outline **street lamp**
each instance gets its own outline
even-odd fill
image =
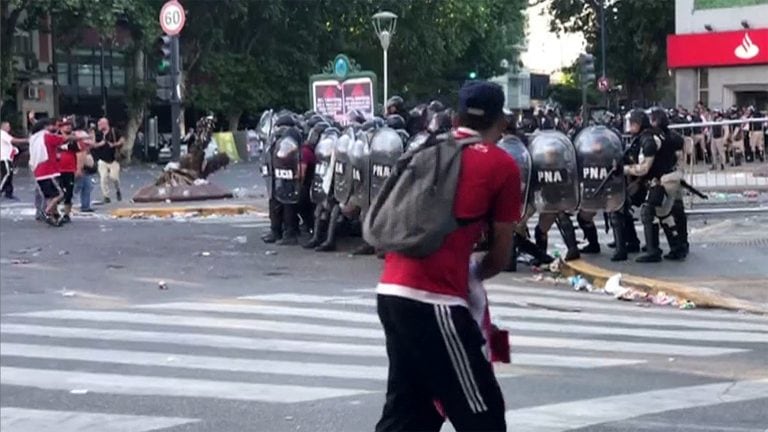
[[[374,29],[380,41],[383,51],[383,89],[384,103],[383,105],[385,108],[388,96],[388,60],[387,53],[391,40],[391,39],[395,32],[397,19],[397,15],[391,12],[385,11],[376,13],[372,17],[372,21]]]

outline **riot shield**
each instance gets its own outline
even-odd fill
[[[398,160],[403,155],[403,144],[402,137],[399,132],[389,128],[381,128],[374,136],[371,142],[370,149],[371,172],[370,173],[370,200],[373,201],[383,186],[388,177],[392,174],[393,169]]]
[[[273,110],[267,110],[262,115],[257,128],[257,135],[259,139],[259,143],[261,154],[261,162],[260,166],[261,174],[264,179],[267,189],[268,195],[271,199],[274,186],[274,181],[272,173],[272,149],[273,141],[272,137],[273,121]]]
[[[352,171],[350,165],[349,151],[354,142],[355,138],[354,130],[348,127],[336,142],[335,153],[334,175],[333,176],[334,196],[339,203],[343,206],[347,204],[352,192]]]
[[[334,129],[330,129],[323,133],[315,149],[316,162],[314,176],[312,182],[310,194],[311,201],[316,204],[324,203],[331,191],[329,186],[331,182],[326,180],[327,176],[332,176],[331,167],[332,155],[338,139],[338,132]]]
[[[284,204],[294,204],[298,203],[301,189],[301,182],[299,178],[301,147],[300,149],[301,135],[297,130],[292,128],[280,136],[277,140],[274,146],[272,159],[274,183],[274,197],[280,202]]]
[[[513,158],[517,164],[520,174],[521,186],[522,208],[526,208],[527,206],[531,183],[532,163],[530,153],[524,144],[517,136],[511,135],[506,135],[499,141],[498,146]]]
[[[540,131],[540,132],[533,136],[529,147],[532,163],[532,187],[534,203],[539,213],[548,213],[571,212],[577,210],[579,203],[579,187],[578,168],[574,146],[564,133],[552,130]]]
[[[591,126],[579,133],[574,141],[580,173],[581,193],[581,200],[580,209],[591,212],[606,211],[610,212],[620,210],[625,201],[625,180],[623,175],[614,175],[608,178],[614,166],[622,169],[623,153],[623,145],[621,140],[615,132],[604,126]],[[605,180],[605,185],[600,190],[599,187]]]
[[[350,165],[352,176],[351,193],[349,203],[361,209],[367,209],[370,203],[370,156],[369,137],[371,133],[362,131],[357,134],[357,138],[352,144],[349,151]]]

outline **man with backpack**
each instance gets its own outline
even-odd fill
[[[436,401],[457,430],[505,431],[504,400],[490,363],[481,350],[485,342],[479,327],[468,309],[468,288],[470,277],[482,280],[495,276],[508,264],[515,227],[521,216],[521,189],[519,169],[513,159],[496,145],[505,127],[503,90],[498,85],[485,82],[469,82],[459,92],[458,128],[446,134],[432,135],[424,145],[402,157],[369,210],[364,225],[365,241],[387,254],[378,290],[378,313],[385,331],[389,366],[389,376],[386,400],[376,431],[439,431],[444,419],[436,407]],[[486,229],[490,229],[490,247],[488,253],[470,271],[470,258],[475,244]]]

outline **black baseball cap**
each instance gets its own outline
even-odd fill
[[[470,81],[463,86],[459,92],[459,113],[481,119],[488,122],[494,121],[502,115],[505,97],[502,88],[497,84],[484,81]]]

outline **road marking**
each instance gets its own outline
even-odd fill
[[[231,348],[252,351],[268,351],[349,356],[386,358],[385,348],[381,345],[349,344],[278,339],[266,339],[191,333],[171,333],[125,330],[113,330],[67,327],[40,326],[21,324],[1,324],[0,333],[7,335],[25,335],[52,338],[79,338],[77,339],[157,343],[177,345],[214,347],[219,348]],[[621,359],[577,356],[560,356],[522,353],[516,350],[512,356],[512,364],[519,365],[545,367],[586,368],[635,364],[644,362],[644,360]]]
[[[742,332],[722,331],[665,330],[654,329],[639,327],[622,327],[590,326],[574,324],[526,322],[493,319],[499,325],[514,330],[582,334],[629,336],[643,338],[655,338],[700,341],[734,342],[745,343],[768,343],[768,334]]]
[[[333,355],[344,356],[383,357],[387,354],[383,345],[352,344],[315,341],[311,340],[303,341],[281,339],[256,338],[195,333],[158,332],[115,329],[101,329],[70,327],[41,326],[22,324],[1,324],[0,333],[58,338],[77,338],[81,339],[138,342],[239,349],[246,350]]]
[[[375,339],[379,340],[383,338],[383,333],[381,329],[331,326],[280,321],[252,320],[180,315],[103,311],[67,310],[46,311],[10,314],[14,316],[64,320],[79,320],[101,322],[115,322],[186,327],[196,327],[226,329],[237,329],[263,331],[279,333],[345,337]]]
[[[58,359],[145,366],[156,366],[189,369],[198,369],[239,372],[261,373],[266,374],[377,380],[387,380],[387,367],[367,366],[348,364],[312,363],[278,360],[267,360],[226,357],[204,356],[157,352],[81,348],[51,345],[39,345],[8,343],[0,343],[0,350],[5,358],[9,356],[28,358]]]
[[[160,417],[68,411],[60,411],[44,410],[9,407],[1,407],[0,412],[0,428],[4,432],[147,432],[195,422],[200,420],[172,417]]]
[[[303,402],[336,397],[342,397],[370,393],[370,391],[355,389],[253,383],[234,381],[220,381],[152,376],[109,374],[8,367],[0,367],[0,384],[32,387],[47,390],[59,390],[86,389],[92,393],[144,396],[190,397],[250,401],[285,403]]]
[[[265,305],[240,304],[206,303],[175,302],[177,303],[169,303],[145,305],[136,306],[136,308],[143,309],[166,309],[187,311],[229,313],[289,316],[365,323],[378,324],[379,320],[376,314],[326,309],[289,307]]]
[[[701,320],[685,318],[676,319],[653,316],[649,317],[585,312],[566,312],[550,310],[521,308],[499,307],[491,305],[491,317],[502,317],[527,318],[593,322],[600,322],[616,324],[626,324],[634,326],[662,326],[667,327],[671,326],[701,328],[719,330],[735,330],[761,332],[768,332],[768,325],[746,322],[738,322],[719,320]]]
[[[376,298],[359,298],[344,296],[303,295],[301,294],[262,294],[264,295],[242,296],[237,299],[244,300],[269,301],[291,303],[318,304],[340,304],[364,306],[376,306]]]
[[[513,352],[511,356],[511,361],[512,365],[529,366],[570,368],[593,368],[617,366],[625,366],[646,363],[646,361],[641,360],[610,358],[582,357],[576,356],[566,356],[542,354],[522,354]]]
[[[562,432],[601,424],[614,422],[646,415],[670,411],[768,398],[768,380],[728,382],[668,389],[560,403],[520,409],[508,410],[505,415],[508,431],[545,432]]]
[[[588,351],[620,352],[629,353],[652,354],[674,356],[689,356],[702,357],[738,353],[748,351],[743,349],[700,346],[667,344],[639,342],[629,342],[613,340],[584,339],[549,337],[523,336],[512,334],[510,338],[510,343],[513,354],[519,346],[558,349],[572,349]]]

